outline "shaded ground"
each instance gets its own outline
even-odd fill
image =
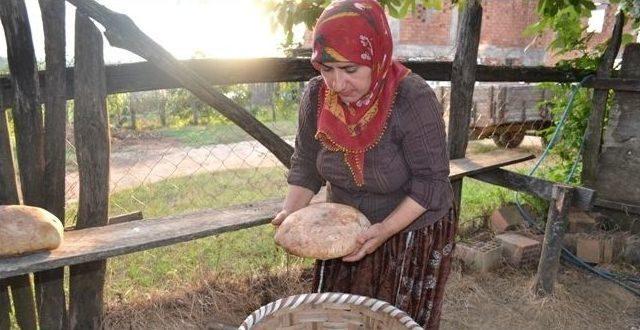
[[[529,286],[534,270],[523,271],[505,267],[493,273],[483,275],[464,273],[458,264],[452,273],[448,283],[441,325],[443,329],[640,329],[640,300],[618,286],[570,268],[561,268],[553,297],[537,300],[529,294]],[[269,302],[290,295],[309,291],[309,270],[294,269],[276,274],[267,274],[256,272],[255,276],[244,278],[228,277],[210,274],[192,287],[151,297],[146,301],[133,302],[126,305],[115,303],[109,304],[106,322],[106,329],[136,329],[200,329],[216,322],[237,325],[252,311]]]

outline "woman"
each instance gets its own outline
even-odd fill
[[[448,178],[449,168],[442,111],[434,93],[425,81],[392,58],[392,39],[385,15],[378,3],[372,0],[335,1],[321,15],[314,30],[312,64],[322,75],[310,81],[301,101],[299,124],[291,170],[288,176],[289,190],[282,209],[272,222],[276,226],[290,213],[306,206],[325,180],[330,185],[328,201],[355,206],[374,224],[357,239],[361,247],[348,257],[316,263],[313,288],[323,292],[345,292],[373,297],[387,301],[407,312],[425,328],[438,328],[445,283],[448,276],[456,226],[456,217],[453,213],[451,187]]]

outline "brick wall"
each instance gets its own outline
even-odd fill
[[[452,13],[451,3],[447,2],[442,11],[427,9],[420,6],[418,11],[414,16],[410,15],[400,23],[399,40],[399,44],[419,44],[439,46],[445,46],[450,44],[451,17]]]
[[[487,44],[496,47],[512,47],[525,48],[533,39],[533,37],[526,37],[522,34],[526,27],[537,21],[537,15],[536,11],[537,1],[531,0],[514,0],[510,1],[498,0],[483,1],[483,19],[481,33],[480,44]]]

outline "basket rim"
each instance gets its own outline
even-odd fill
[[[364,296],[337,292],[325,292],[323,293],[311,293],[294,295],[279,299],[262,306],[249,315],[238,328],[240,330],[249,330],[264,319],[280,310],[285,309],[292,310],[305,305],[315,305],[323,303],[332,303],[345,304],[368,307],[374,312],[383,313],[397,320],[408,329],[415,330],[424,329],[419,325],[405,312],[385,301]]]

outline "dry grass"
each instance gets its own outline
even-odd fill
[[[533,270],[525,271],[504,267],[494,273],[486,274],[468,274],[456,266],[449,280],[441,325],[443,329],[632,329],[640,327],[640,299],[612,284],[570,268],[561,268],[554,296],[546,299],[535,299],[528,290],[533,274]],[[239,325],[247,315],[264,304],[285,296],[306,292],[310,290],[310,269],[295,268],[281,271],[257,271],[250,277],[227,276],[220,274],[204,274],[202,280],[188,288],[181,288],[169,294],[150,294],[145,301],[137,301],[124,305],[114,302],[109,303],[106,319],[106,329],[201,329],[214,322]]]
[[[197,329],[206,328],[207,324],[214,322],[229,324],[240,324],[246,316],[263,305],[283,297],[308,292],[310,287],[311,274],[309,269],[298,267],[292,269],[255,271],[253,275],[248,277],[241,277],[237,275],[204,273],[200,281],[187,288],[182,288],[172,293],[164,293],[150,294],[144,301],[140,300],[124,305],[114,302],[108,304],[105,325],[105,329]]]
[[[458,271],[453,272],[450,278],[443,312],[442,329],[633,329],[633,326],[640,327],[640,299],[614,284],[571,268],[562,267],[555,286],[553,297],[538,299],[531,295],[529,289],[534,274],[534,270],[524,271],[505,267],[492,274],[468,274]]]

